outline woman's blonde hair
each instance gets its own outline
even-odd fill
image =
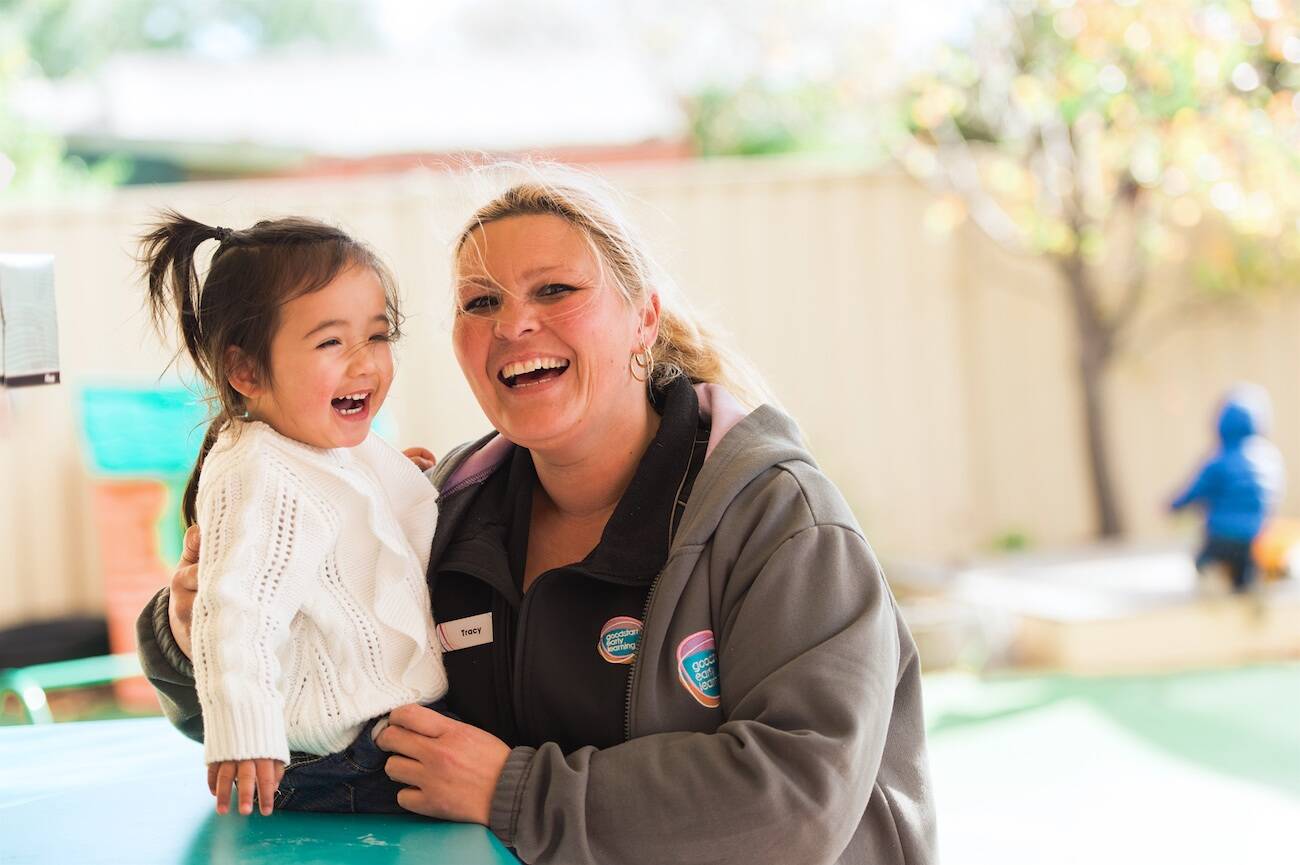
[[[594,255],[625,301],[635,309],[653,293],[660,297],[659,331],[651,350],[653,361],[648,380],[657,390],[680,376],[694,383],[714,383],[724,386],[737,400],[749,408],[776,402],[763,379],[744,358],[734,351],[716,329],[706,324],[680,297],[674,284],[654,261],[613,200],[613,190],[590,174],[566,167],[496,163],[476,172],[506,177],[506,188],[474,212],[460,233],[453,247],[453,271],[455,275],[462,249],[475,230],[491,222],[522,215],[551,215],[560,217],[580,232],[590,245]]]

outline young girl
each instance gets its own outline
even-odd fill
[[[205,762],[218,813],[227,813],[232,782],[238,783],[240,811],[251,814],[254,791],[264,815],[275,805],[292,810],[398,812],[397,785],[383,772],[386,755],[373,742],[372,731],[385,713],[408,702],[440,707],[448,685],[432,621],[425,575],[436,517],[435,488],[408,459],[369,430],[394,376],[391,348],[401,321],[393,278],[371,250],[336,228],[297,217],[260,222],[245,230],[210,227],[171,212],[141,241],[151,309],[158,326],[175,321],[184,347],[218,406],[182,503],[185,521],[201,526],[200,585],[193,616],[193,660],[204,725]],[[194,259],[200,245],[217,240],[206,277],[199,279]]]

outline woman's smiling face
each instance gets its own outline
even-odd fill
[[[628,359],[642,344],[653,345],[657,323],[657,299],[652,298],[640,316],[609,281],[586,238],[565,220],[553,215],[517,215],[490,222],[468,233],[457,258],[457,314],[453,335],[456,357],[480,405],[494,427],[510,441],[533,450],[562,452],[582,443],[587,435],[602,436],[620,427],[646,405],[645,385],[632,377]]]

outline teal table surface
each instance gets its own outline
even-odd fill
[[[160,718],[0,728],[0,863],[76,863],[80,865],[198,865],[204,863],[389,865],[493,865],[518,862],[485,827],[434,821],[419,816],[332,815],[277,812],[269,817],[214,814],[215,801],[207,789],[201,747],[183,737]]]

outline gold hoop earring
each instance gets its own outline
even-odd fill
[[[651,379],[654,368],[653,350],[642,343],[640,352],[633,353],[629,359],[629,370],[633,379],[641,383],[648,383]]]

